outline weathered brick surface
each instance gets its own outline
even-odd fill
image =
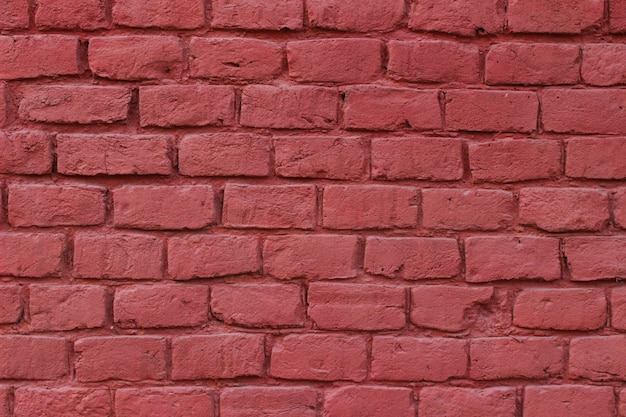
[[[0,0],[0,417],[240,417],[263,416],[302,417],[626,417],[626,287],[626,0]]]

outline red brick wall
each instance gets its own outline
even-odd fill
[[[0,10],[0,417],[286,416],[301,417],[582,417],[626,417],[626,218],[626,0],[2,0]]]

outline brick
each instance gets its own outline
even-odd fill
[[[52,380],[65,376],[68,372],[66,339],[55,337],[38,337],[30,336],[0,336],[0,357],[13,359],[0,362],[0,379]],[[19,351],[19,355],[14,354]]]
[[[6,84],[0,82],[0,128],[6,124],[7,120],[8,104],[7,100],[8,96],[7,91],[8,90]]]
[[[94,382],[112,379],[131,381],[152,380],[161,380],[166,378],[166,341],[164,337],[150,336],[99,336],[78,339],[74,344],[76,359],[75,365],[76,379],[80,382]]]
[[[291,178],[316,178],[354,180],[362,178],[369,164],[369,158],[366,154],[366,145],[362,139],[353,137],[276,137],[273,141],[275,156],[276,175]]]
[[[75,29],[94,30],[108,27],[108,20],[106,16],[106,7],[103,2],[96,0],[66,0],[62,1],[46,0],[38,0],[35,16],[35,23],[38,28],[43,29]]]
[[[356,0],[308,0],[307,5],[307,13],[311,27],[343,31],[354,32],[389,31],[398,27],[405,13],[405,3],[400,0],[390,0],[380,3],[360,2]]]
[[[449,41],[434,40],[436,41],[421,40],[419,41],[389,41],[388,46],[389,59],[388,72],[391,78],[416,82],[445,82],[480,83],[480,58],[478,46]]]
[[[0,285],[0,324],[13,324],[18,322],[22,318],[23,312],[21,297],[21,286],[9,284],[7,285]],[[4,416],[1,412],[0,416]]]
[[[157,285],[135,285],[116,289],[113,310],[115,323],[122,328],[153,328],[176,327],[188,327],[199,326],[206,323],[208,319],[208,287],[200,285],[188,285],[184,286],[155,284]]]
[[[115,416],[120,417],[148,417],[156,415],[166,415],[172,417],[214,417],[213,411],[214,403],[212,390],[202,387],[160,387],[158,388],[125,388],[117,389],[115,393]]]
[[[128,114],[131,98],[130,90],[122,87],[109,87],[78,85],[41,85],[27,88],[19,105],[19,119],[38,122],[53,123],[76,123],[81,124],[104,123],[111,123],[126,120]]]
[[[626,0],[612,0],[609,4],[609,23],[611,32],[616,33],[626,33]]]
[[[540,417],[549,415],[553,416],[572,417],[586,415],[600,417],[614,417],[615,403],[615,398],[612,387],[573,385],[562,385],[560,386],[526,386],[524,390],[524,417]]]
[[[626,66],[624,66],[623,61],[626,57],[626,45],[618,44],[586,44],[583,48],[582,77],[586,83],[598,86],[607,86],[626,83]]]
[[[264,338],[262,334],[227,333],[229,334],[218,334],[175,337],[172,342],[172,380],[216,379],[233,378],[241,376],[258,376],[262,374],[264,358]]]
[[[0,416],[5,417],[11,417],[12,414],[10,408],[10,386],[0,388]]]
[[[349,87],[345,91],[344,126],[349,129],[388,130],[410,129],[415,130],[429,130],[441,128],[441,117],[437,90],[417,90],[369,85]]]
[[[337,111],[338,95],[336,89],[330,88],[307,86],[279,87],[267,85],[251,85],[243,88],[241,103],[241,125],[249,127],[291,129],[328,128],[337,123]]]
[[[6,275],[24,277],[34,277],[57,276],[60,274],[61,266],[63,262],[63,255],[66,249],[66,242],[65,235],[61,234],[25,233],[0,233],[0,245],[3,249],[0,253],[0,275]]]
[[[513,323],[517,326],[528,328],[563,330],[593,330],[603,327],[606,322],[607,304],[603,289],[525,289],[515,299],[513,318]]]
[[[520,202],[520,223],[536,227],[551,232],[582,231],[598,231],[604,229],[607,225],[609,220],[608,195],[604,190],[573,188],[525,188],[520,190],[519,198]]]
[[[233,86],[199,85],[161,85],[162,86],[139,87],[139,103],[140,123],[142,127],[153,126],[161,127],[184,126],[227,126],[235,124],[235,99]]]
[[[59,173],[66,175],[92,176],[99,175],[169,175],[172,170],[172,164],[169,157],[169,144],[173,137],[162,135],[126,135],[104,134],[97,135],[83,134],[61,134],[56,136],[57,150],[57,169]]]
[[[48,133],[35,131],[18,131],[14,132],[0,132],[0,172],[11,174],[33,174],[38,175],[50,173],[52,168],[52,160],[51,137]]]
[[[271,352],[270,375],[275,378],[286,379],[330,381],[339,380],[348,380],[358,382],[365,380],[367,372],[367,352],[366,339],[361,336],[351,336],[332,334],[292,334],[276,340]]]
[[[411,417],[415,416],[415,412],[413,402],[413,394],[411,389],[398,387],[360,386],[345,386],[326,391],[324,397],[324,416],[331,417],[358,417],[368,415],[374,416],[391,415],[399,417]]]
[[[611,308],[611,324],[613,328],[621,330],[626,330],[626,288],[615,288],[611,290],[610,300]]]
[[[266,387],[247,386],[243,387],[224,388],[220,396],[220,417],[248,417],[255,414],[288,417],[316,417],[317,393],[314,389],[306,387]]]
[[[164,79],[177,79],[181,77],[183,68],[183,53],[182,44],[178,37],[170,36],[111,36],[109,37],[95,37],[90,39],[88,52],[89,68],[95,76],[119,80]]]
[[[351,38],[349,39],[322,39],[288,42],[286,48],[290,77],[301,82],[324,82],[346,84],[364,83],[376,80],[382,74],[382,61],[383,43],[375,39],[365,39]]]
[[[6,0],[3,4],[2,9],[0,9],[0,29],[4,30],[21,29],[27,29],[29,25],[29,5],[27,1],[21,0]]]
[[[591,89],[579,90],[547,89],[542,92],[542,120],[544,129],[549,132],[568,133],[591,133],[614,134],[626,133],[626,91],[617,89]]]
[[[30,324],[32,329],[37,331],[68,330],[103,327],[106,322],[106,298],[105,287],[86,285],[30,285]]]
[[[308,314],[317,328],[329,330],[391,330],[403,328],[406,323],[405,310],[405,292],[402,287],[375,285],[367,285],[328,283],[310,283],[308,289]]]
[[[626,416],[626,390],[622,389],[620,393],[619,400],[618,410],[619,417],[622,417]]]
[[[516,393],[514,387],[501,387],[478,389],[472,389],[452,387],[425,387],[420,390],[419,397],[419,417],[437,417],[441,416],[452,417],[481,417],[485,416],[516,417]]]
[[[491,301],[494,293],[493,287],[462,287],[441,285],[411,287],[411,301],[410,320],[415,326],[435,329],[450,332],[456,332],[464,330],[471,326],[472,322],[471,316],[467,313],[478,306],[486,304]]]
[[[334,229],[375,229],[408,228],[417,226],[417,214],[419,201],[418,190],[412,187],[366,185],[362,186],[332,185],[324,187],[323,206],[323,227]],[[375,200],[376,204],[372,204]]]
[[[423,189],[422,194],[422,222],[424,227],[434,229],[471,230],[497,230],[509,227],[513,224],[515,217],[514,213],[515,209],[513,194],[507,191],[476,189],[472,190],[452,189]]]
[[[113,22],[117,25],[130,27],[149,28],[160,28],[193,29],[203,26],[205,22],[205,8],[203,0],[162,0],[156,1],[134,0],[119,0],[114,2],[112,9]]]
[[[197,278],[208,278],[220,276],[234,275],[257,272],[260,268],[260,261],[258,253],[258,238],[251,236],[212,235],[208,236],[198,235],[185,237],[172,238],[168,239],[168,267],[169,273],[173,279],[182,280]]]
[[[596,381],[619,380],[624,380],[626,377],[626,357],[624,354],[624,345],[626,342],[626,336],[622,335],[614,335],[616,336],[585,337],[573,338],[570,343],[569,366],[569,373],[576,378],[583,378]]]
[[[609,137],[597,138],[574,138],[566,140],[566,156],[565,171],[567,176],[575,178],[602,179],[626,179],[626,159],[615,157],[618,155],[624,155],[626,152],[626,138]]]
[[[381,275],[389,277],[415,280],[416,279],[451,278],[458,275],[461,261],[457,241],[453,239],[443,238],[397,237],[368,237],[366,242],[364,266],[367,272],[376,275]]]
[[[180,174],[187,176],[268,176],[270,172],[270,141],[267,137],[249,134],[218,133],[220,134],[187,135],[180,141],[178,155],[178,163]]]
[[[291,185],[261,186],[236,184],[227,184],[224,193],[224,203],[222,217],[225,227],[252,228],[272,228],[283,229],[287,228],[306,229],[313,229],[316,223],[316,187],[312,185]]]
[[[77,37],[60,35],[35,35],[33,36],[0,36],[0,79],[9,79],[36,78],[42,76],[75,75],[80,73],[77,54],[79,45]]]
[[[397,337],[393,336],[374,336],[372,344],[371,378],[375,380],[404,381],[445,381],[451,378],[461,377],[465,375],[467,370],[467,361],[466,344],[465,340],[446,338],[418,338],[406,336]]]
[[[503,31],[504,23],[504,9],[500,2],[493,0],[486,1],[480,0],[467,0],[463,2],[432,0],[425,0],[411,3],[408,25],[410,29],[421,31],[450,33],[465,36],[472,36],[486,34],[495,34]]]
[[[469,163],[472,177],[475,181],[505,183],[541,179],[553,179],[562,174],[561,161],[562,152],[560,142],[549,140],[502,139],[493,141],[469,144]]]
[[[104,223],[105,211],[105,188],[97,186],[71,185],[66,186],[31,184],[20,184],[9,186],[8,207],[9,221],[12,226],[16,227],[39,226],[43,227],[60,226],[77,226],[98,225]]]
[[[604,279],[609,279],[626,278],[626,238],[618,236],[614,237],[601,237],[578,237],[568,238],[564,240],[565,246],[564,253],[569,270],[573,281],[590,281]]]
[[[287,235],[285,236],[268,236],[263,247],[263,269],[265,274],[281,279],[301,278],[318,279],[351,278],[357,276],[359,268],[358,263],[358,241],[356,236],[324,235]]]
[[[508,7],[508,28],[513,32],[568,33],[574,34],[593,29],[599,29],[604,13],[604,2],[600,0],[557,0],[549,2],[538,0],[510,0]]]
[[[110,416],[112,406],[108,389],[60,388],[43,388],[26,386],[15,389],[15,395],[14,412],[16,417],[62,416],[67,415],[79,417],[106,417]]]
[[[617,188],[613,193],[613,220],[615,224],[618,228],[626,229],[626,188]]]
[[[303,327],[305,318],[305,310],[302,299],[301,289],[299,285],[281,284],[258,285],[254,284],[219,284],[211,287],[211,311],[214,316],[227,324],[246,327]]]
[[[297,30],[303,27],[303,0],[267,0],[262,2],[258,2],[253,0],[214,0],[212,4],[212,18],[211,25],[215,28],[235,28],[259,30]]]
[[[163,243],[158,237],[141,234],[113,233],[106,234],[94,233],[77,233],[75,237],[73,262],[75,275],[80,278],[131,279],[158,279],[162,277],[163,253]]]
[[[580,76],[580,51],[578,45],[550,44],[501,43],[491,46],[486,56],[486,83],[493,85],[510,84],[535,85],[575,84],[579,82]]]
[[[403,179],[412,179],[438,181],[449,181],[462,179],[463,173],[462,148],[462,141],[451,138],[402,137],[404,138],[374,138],[371,143],[371,163],[372,177],[376,179],[398,180]]]
[[[446,102],[445,119],[446,127],[451,130],[481,131],[528,132],[534,131],[537,127],[538,100],[535,92],[494,90],[455,90],[446,92]]]
[[[514,378],[541,379],[558,376],[562,373],[564,366],[564,349],[559,340],[555,338],[545,337],[519,337],[499,337],[471,339],[470,344],[470,378],[478,380],[490,380]]]
[[[508,236],[476,236],[467,238],[465,244],[466,272],[466,281],[475,283],[502,280],[514,280],[518,279],[541,280],[549,281],[561,279],[561,270],[559,254],[559,239],[524,235]]]
[[[114,222],[117,227],[154,230],[175,229],[199,229],[215,223],[214,191],[212,187],[203,185],[169,186],[158,186],[146,185],[144,186],[126,186],[113,190],[114,216]]]
[[[282,72],[283,60],[283,52],[281,46],[274,42],[255,39],[233,38],[210,38],[192,37],[189,46],[190,50],[189,67],[191,77],[240,81],[259,81],[270,80],[278,76]]]

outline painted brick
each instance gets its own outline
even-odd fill
[[[417,130],[432,130],[441,128],[441,117],[437,91],[433,90],[420,90],[364,85],[347,88],[345,92],[344,126],[349,129],[386,130],[410,129]]]
[[[609,21],[611,32],[620,33],[626,32],[626,0],[612,0],[609,4],[609,13],[610,19]]]
[[[204,25],[205,21],[205,8],[203,0],[166,0],[152,1],[148,2],[144,0],[120,0],[114,2],[112,9],[113,22],[117,25],[130,27],[149,28],[195,29]]]
[[[297,30],[303,28],[303,0],[267,0],[262,2],[258,2],[253,0],[214,0],[212,3],[212,18],[211,25],[216,28],[236,28],[258,30]]]
[[[113,310],[115,323],[124,328],[153,328],[176,327],[188,327],[199,326],[206,323],[208,319],[208,287],[199,285],[189,285],[183,286],[154,284],[156,285],[135,285],[116,289]]]
[[[211,311],[214,316],[227,324],[246,327],[302,327],[305,322],[305,309],[303,304],[301,288],[297,285],[285,284],[269,284],[265,285],[249,284],[218,284],[211,287]]]
[[[312,229],[316,222],[316,187],[311,185],[261,186],[232,184],[227,184],[224,193],[224,203],[222,217],[224,225],[228,227],[243,228]]]
[[[417,82],[445,82],[476,83],[480,82],[480,57],[478,47],[450,41],[421,41],[389,41],[388,46],[389,59],[388,68],[390,76],[395,79]]]
[[[460,271],[461,260],[456,239],[443,238],[397,237],[368,237],[366,241],[364,266],[367,272],[377,275],[414,280],[418,279],[451,278],[457,276]]]
[[[616,288],[611,290],[610,296],[611,314],[611,323],[612,327],[621,330],[626,330],[626,288]]]
[[[467,238],[465,242],[466,280],[474,283],[501,280],[513,280],[522,279],[551,281],[561,279],[561,268],[559,256],[559,239],[532,236],[528,235],[503,236],[476,236]]]
[[[172,340],[172,379],[179,380],[214,379],[233,378],[240,376],[258,376],[262,373],[264,357],[264,336],[259,334],[227,333],[229,334],[221,334],[186,336],[177,337]]]
[[[470,343],[470,378],[478,380],[492,380],[512,378],[542,379],[561,375],[564,368],[564,349],[559,339],[547,337],[495,337],[472,339]]]
[[[122,388],[115,391],[115,416],[120,417],[149,417],[159,413],[173,417],[214,417],[213,409],[214,403],[212,390],[201,387],[161,387],[157,388]]]
[[[154,230],[175,229],[201,229],[215,222],[214,192],[212,186],[194,185],[186,186],[126,186],[113,190],[114,222],[117,227]]]
[[[51,135],[45,132],[35,131],[18,131],[14,132],[0,132],[0,172],[10,174],[33,174],[38,175],[50,173],[52,168],[52,158]]]
[[[66,239],[65,235],[56,233],[51,234],[35,233],[6,233],[0,233],[0,245],[3,249],[0,253],[0,274],[21,277],[34,277],[57,276],[59,275],[63,261],[63,255],[66,249]]]
[[[163,243],[158,237],[142,234],[117,233],[103,234],[85,232],[76,234],[74,242],[74,255],[73,259],[74,271],[77,277],[84,278],[129,279],[158,279],[162,277],[163,253]]]
[[[322,235],[292,235],[288,236],[269,236],[265,241],[263,248],[263,267],[264,273],[280,279],[302,278],[317,279],[352,278],[358,274],[358,241],[356,236]]]
[[[599,28],[604,14],[604,2],[600,0],[557,0],[549,2],[544,2],[540,0],[510,0],[508,7],[508,28],[513,32],[567,33],[576,34],[587,30]]]
[[[281,46],[274,42],[265,41],[254,39],[232,38],[210,38],[192,37],[189,44],[190,56],[189,63],[190,75],[194,77],[214,79],[258,81],[269,80],[279,75],[282,71],[283,53]]]
[[[57,337],[15,336],[3,335],[0,339],[0,356],[13,359],[0,362],[0,379],[50,380],[62,377],[68,373],[67,350],[65,339]],[[19,351],[19,355],[14,354]]]
[[[626,238],[620,236],[610,237],[601,237],[579,237],[565,238],[564,253],[571,275],[572,281],[590,281],[604,279],[617,279],[626,278]]]
[[[417,326],[441,330],[449,332],[459,332],[471,326],[471,319],[465,314],[471,309],[482,304],[486,304],[491,300],[494,293],[493,287],[483,287],[479,288],[439,285],[414,287],[410,289],[411,299],[410,322]]]
[[[626,188],[617,188],[613,193],[613,220],[615,224],[618,228],[626,229]]]
[[[612,137],[608,137],[596,138],[593,137],[589,138],[573,138],[566,141],[566,166],[565,170],[567,176],[576,178],[599,179],[622,179],[626,178],[626,160],[623,158],[616,158],[615,155],[621,155],[626,153],[626,138]]]
[[[60,226],[79,226],[98,225],[104,223],[105,213],[105,188],[97,186],[86,186],[82,185],[68,186],[34,184],[24,185],[10,185],[9,190],[8,204],[9,222],[15,227],[39,226],[43,227]]]
[[[79,74],[78,54],[78,38],[73,36],[57,35],[36,35],[32,36],[0,36],[0,79],[11,79],[33,78],[44,76],[73,75]],[[38,65],[31,65],[34,61]]]
[[[371,378],[375,380],[404,381],[445,381],[451,378],[463,377],[467,371],[467,362],[466,341],[458,339],[444,338],[418,338],[406,336],[397,337],[391,336],[374,336],[372,344]]]
[[[375,80],[381,75],[382,67],[382,57],[383,45],[381,41],[373,39],[328,39],[287,42],[287,55],[290,77],[301,82],[325,82],[347,84],[363,83]]]
[[[276,378],[285,379],[294,379],[299,380],[304,379],[324,381],[347,380],[358,382],[365,379],[367,372],[367,354],[366,339],[361,336],[352,336],[329,334],[306,334],[302,335],[292,334],[276,340],[271,352],[270,375]]]
[[[420,390],[419,397],[419,417],[436,417],[440,416],[455,417],[480,417],[485,416],[512,417],[516,416],[516,394],[514,388],[500,387],[479,389],[436,387],[427,387]]]
[[[140,123],[142,127],[153,126],[161,127],[184,126],[226,126],[233,125],[235,121],[234,89],[229,86],[199,85],[166,85],[160,86],[139,87],[139,111]]]
[[[491,47],[486,57],[486,82],[493,85],[512,84],[533,85],[537,84],[541,85],[572,84],[579,82],[580,74],[580,53],[578,45],[544,44],[501,43]]]
[[[622,380],[626,377],[626,357],[624,354],[624,344],[626,341],[626,336],[622,335],[616,335],[614,336],[605,336],[599,337],[595,336],[575,338],[571,340],[570,344],[569,365],[568,369],[571,376],[578,378],[583,378],[595,381]]]
[[[314,389],[307,387],[271,387],[247,386],[241,387],[224,388],[220,396],[220,416],[225,417],[248,417],[257,413],[268,415],[279,415],[283,417],[316,417],[317,393]]]
[[[249,127],[289,129],[328,128],[335,124],[337,120],[337,110],[338,94],[336,90],[331,88],[308,86],[279,87],[267,85],[251,85],[243,88],[241,102],[241,125]]]
[[[352,180],[361,179],[367,170],[369,162],[364,141],[355,137],[290,137],[276,137],[273,141],[275,156],[276,174],[281,177],[294,178],[318,178]]]
[[[78,339],[74,344],[74,348],[76,355],[75,369],[76,373],[76,379],[80,382],[90,382],[105,381],[111,379],[130,381],[151,380],[161,380],[166,378],[166,341],[164,337],[154,336],[99,336]]]
[[[404,328],[406,322],[405,311],[405,292],[403,288],[392,286],[344,284],[336,283],[311,283],[308,288],[308,314],[317,328],[329,330],[391,330]]]
[[[605,325],[607,316],[606,312],[607,308],[606,298],[602,289],[526,289],[517,296],[514,306],[513,323],[518,326],[529,328],[564,330],[595,330]]]
[[[29,7],[28,2],[21,0],[8,0],[3,4],[3,8],[0,11],[0,29],[6,30],[19,29],[26,29],[29,25]]]
[[[208,278],[220,276],[234,275],[257,272],[260,268],[260,260],[258,256],[258,238],[251,236],[211,235],[209,236],[195,235],[186,237],[176,237],[168,239],[168,270],[171,277],[176,280],[184,280],[196,278]]]
[[[405,3],[400,0],[389,0],[382,3],[368,3],[355,0],[308,0],[307,5],[307,12],[310,26],[320,28],[343,31],[367,32],[372,31],[390,31],[398,26],[405,13]]]
[[[88,31],[106,28],[109,24],[106,14],[106,4],[97,0],[66,0],[62,1],[46,0],[38,0],[35,16],[35,23],[38,28],[43,29],[83,29]]]
[[[406,138],[376,138],[372,140],[371,153],[372,177],[379,179],[393,180],[412,179],[438,181],[449,181],[462,179],[463,173],[462,148],[463,144],[461,140],[450,138],[436,138],[408,137]]]
[[[6,285],[0,285],[0,324],[9,324],[18,322],[21,318],[23,314],[23,310],[21,298],[22,291],[20,285],[8,284]],[[0,413],[0,417],[4,415]]]
[[[120,135],[104,134],[100,135],[82,134],[56,135],[57,168],[58,172],[65,175],[89,176],[102,175],[166,175],[172,172],[172,164],[169,157],[169,144],[173,137],[165,135]]]
[[[186,135],[180,142],[178,153],[178,163],[180,174],[187,176],[267,176],[270,172],[270,141],[267,137],[250,134],[236,134],[220,133],[218,134]]]
[[[452,1],[426,0],[411,3],[411,7],[408,24],[410,29],[421,31],[447,32],[463,36],[472,36],[486,34],[496,34],[502,32],[504,25],[504,7],[496,0],[469,0],[461,3]]]
[[[30,324],[32,329],[36,331],[67,330],[104,327],[106,321],[106,296],[105,287],[86,285],[30,285]]]
[[[527,386],[524,390],[524,417],[537,417],[549,415],[568,417],[573,417],[581,415],[591,415],[599,417],[610,417],[614,415],[615,401],[615,396],[611,387],[586,386],[582,385],[564,385],[560,386]]]
[[[99,77],[121,80],[164,79],[172,78],[176,79],[181,77],[183,66],[183,51],[182,44],[177,37],[169,36],[111,36],[107,37],[94,37],[89,40],[89,66],[93,74]]]
[[[419,200],[417,189],[410,187],[384,186],[356,186],[333,185],[324,187],[322,220],[324,228],[337,229],[382,229],[415,227],[417,223],[417,215]],[[374,200],[377,204],[371,204]]]
[[[324,416],[333,417],[356,417],[368,415],[391,415],[399,417],[411,417],[415,416],[412,389],[397,387],[359,386],[346,386],[326,391],[324,397]]]
[[[626,57],[626,45],[616,44],[588,44],[583,47],[583,55],[582,76],[586,83],[598,86],[607,86],[626,83],[626,75],[624,71],[626,71],[623,62]]]
[[[80,417],[109,417],[112,407],[110,395],[107,389],[70,388],[48,388],[30,387],[26,386],[18,388],[15,392],[14,415],[18,417],[56,416],[69,415]]]

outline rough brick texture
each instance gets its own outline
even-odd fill
[[[252,417],[626,417],[626,0],[0,0],[0,417]]]

